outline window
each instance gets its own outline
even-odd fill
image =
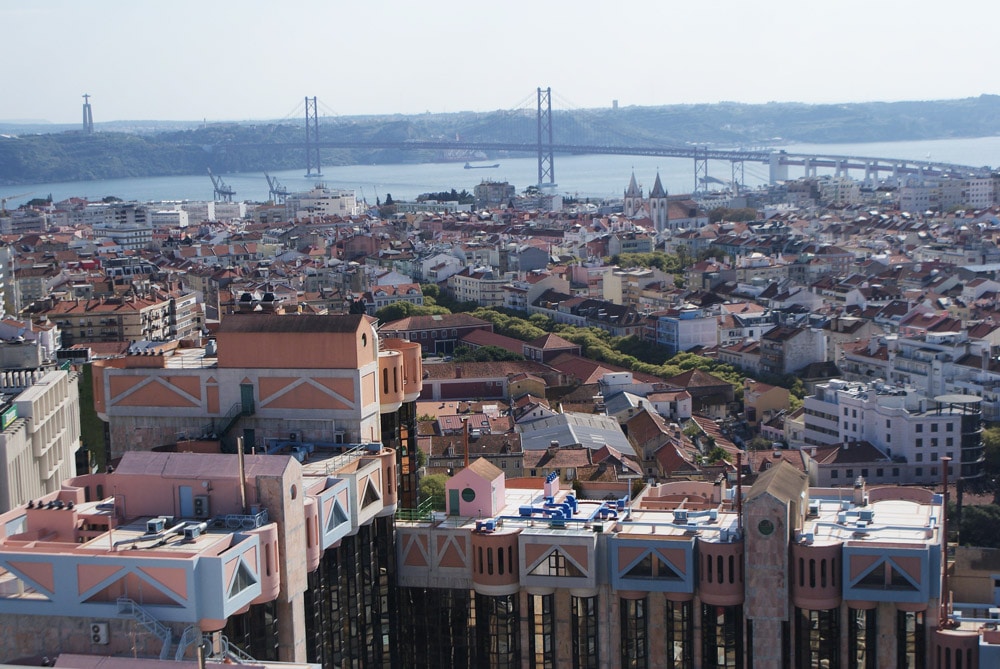
[[[938,446],[938,437],[937,439],[936,437],[931,439],[931,444],[930,444],[932,448]]]
[[[743,647],[743,633],[742,606],[717,606],[702,604],[702,633],[703,651],[702,666],[706,668],[733,668],[742,666],[744,656]]]
[[[891,421],[890,419],[886,419],[886,427],[887,429],[891,428]]]
[[[900,472],[899,468],[898,467],[894,467],[893,469],[892,467],[892,476],[894,477],[898,477]]]
[[[856,409],[852,409],[852,418],[857,418],[857,411]]]
[[[917,455],[916,453],[915,460],[917,462],[922,462],[923,460],[923,455],[922,453],[918,453]]]
[[[693,643],[694,639],[692,622],[693,606],[692,601],[680,602],[675,602],[668,599],[666,603],[666,615],[665,620],[667,645],[666,649],[667,655],[666,665],[668,669],[693,669]]]
[[[931,432],[938,432],[938,427],[940,426],[936,423],[932,423],[931,426]]]
[[[621,599],[620,604],[621,623],[620,627],[621,641],[621,666],[637,669],[648,668],[647,643],[648,624],[646,614],[647,603],[645,598],[637,600]]]
[[[861,471],[861,476],[865,478],[868,478],[869,474],[869,470],[867,468],[863,468]]]
[[[598,669],[599,651],[599,636],[597,626],[598,612],[598,597],[573,597],[571,599],[571,618],[573,653],[573,666],[582,669]]]
[[[846,418],[848,415],[848,408],[846,407],[845,406],[843,410],[843,414]]]
[[[922,424],[917,423],[915,427],[915,431],[918,433],[922,433],[923,431],[923,424]]]
[[[846,477],[850,479],[854,479],[854,470],[850,468],[846,470]]]
[[[485,665],[502,669],[514,669],[520,666],[519,627],[518,594],[494,596],[476,594],[475,600],[475,623],[479,657],[485,658]]]
[[[923,468],[918,466],[915,470],[915,474],[918,478],[923,476]]]
[[[938,454],[936,453],[932,453],[931,456],[931,460],[932,462],[936,462],[938,459]]]
[[[817,610],[796,609],[795,632],[799,663],[803,667],[840,667],[839,652],[840,648],[839,609]]]
[[[852,609],[848,609],[848,669],[877,669],[877,609]]]
[[[919,448],[923,447],[923,442],[922,438],[917,438],[915,441],[915,447]]]
[[[832,470],[831,471],[831,479],[835,479],[839,478],[839,471],[835,469],[834,469]]]
[[[529,636],[529,655],[531,666],[541,669],[552,669],[554,665],[554,643],[553,639],[554,621],[554,594],[546,595],[528,595],[528,602],[529,611],[528,615],[531,632]]]
[[[896,633],[897,645],[897,668],[902,669],[925,669],[925,635],[924,612],[915,612],[897,611],[897,629]]]
[[[891,435],[890,433],[886,433],[885,439],[886,443],[890,443],[891,441]]]
[[[947,423],[946,426],[946,431],[949,432],[953,432],[954,427],[954,423]]]
[[[947,437],[946,440],[945,444],[948,448],[949,447],[953,446],[953,438],[951,437]]]

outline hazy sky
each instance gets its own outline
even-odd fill
[[[503,2],[388,0],[0,0],[0,118],[79,123],[83,93],[92,94],[94,120],[235,120],[301,117],[304,96],[318,96],[321,115],[508,110],[533,100],[537,87],[552,87],[554,108],[644,105],[730,101],[754,103],[773,101],[832,102],[960,98],[1000,92],[994,72],[1000,5],[996,0],[839,0],[830,3],[811,0],[659,0],[631,2],[604,0],[507,0]]]

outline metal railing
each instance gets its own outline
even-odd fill
[[[251,402],[248,406],[244,406],[242,402],[237,402],[219,419],[222,427],[216,431],[220,438],[225,436],[242,416],[248,416],[254,414],[254,404]]]
[[[173,639],[172,631],[134,601],[128,598],[118,598],[117,602],[119,614],[130,615],[140,624],[155,636],[163,641],[163,646],[160,653],[160,660],[169,660]]]
[[[402,521],[412,521],[417,522],[430,520],[434,509],[432,499],[427,499],[420,503],[417,508],[398,508],[396,514],[396,519]]]

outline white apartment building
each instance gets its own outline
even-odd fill
[[[977,398],[963,395],[943,395],[931,400],[911,387],[892,386],[877,382],[870,384],[847,382],[840,379],[817,385],[817,393],[804,399],[804,427],[802,442],[792,446],[819,446],[868,442],[883,452],[893,468],[898,468],[899,483],[935,483],[941,479],[940,460],[945,457],[952,458],[951,474],[965,478],[974,478],[982,474],[981,417]]]
[[[318,186],[307,192],[289,194],[286,198],[285,204],[287,217],[291,220],[313,216],[333,216],[348,217],[358,214],[358,207],[354,190],[338,189],[331,189],[324,186]]]
[[[80,445],[80,421],[78,373],[59,370],[45,372],[0,372],[0,392],[17,395],[0,415],[0,510],[4,511],[59,490],[63,481],[76,475],[75,455]]]
[[[120,247],[125,250],[142,250],[151,246],[153,237],[153,231],[150,225],[143,223],[128,224],[116,223],[94,224],[93,231],[96,238],[104,237],[109,238]]]
[[[503,276],[489,268],[475,268],[467,267],[461,271],[448,277],[447,284],[449,289],[457,300],[476,302],[484,306],[491,307],[504,306],[506,292],[503,287],[508,284],[510,280],[509,276]]]

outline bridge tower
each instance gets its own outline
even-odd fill
[[[694,184],[692,193],[697,193],[699,190],[699,182],[706,190],[709,176],[708,171],[708,147],[704,147],[705,157],[699,157],[698,152],[698,147],[694,146]]]
[[[769,160],[769,183],[773,185],[779,182],[788,180],[788,165],[783,162],[785,151],[776,151],[771,153]]]
[[[82,110],[83,116],[83,132],[86,134],[92,134],[94,130],[93,125],[92,109],[89,100],[90,94],[83,94],[84,101]]]
[[[320,152],[317,107],[317,97],[310,98],[306,95],[305,101],[306,151],[306,160],[307,170],[306,177],[322,177],[320,162]]]
[[[551,87],[544,89],[538,87],[537,92],[537,145],[538,167],[538,187],[553,188],[557,185],[554,178],[552,113],[551,104]]]
[[[731,163],[731,187],[733,195],[738,197],[745,188],[745,166],[743,160],[733,160]]]

